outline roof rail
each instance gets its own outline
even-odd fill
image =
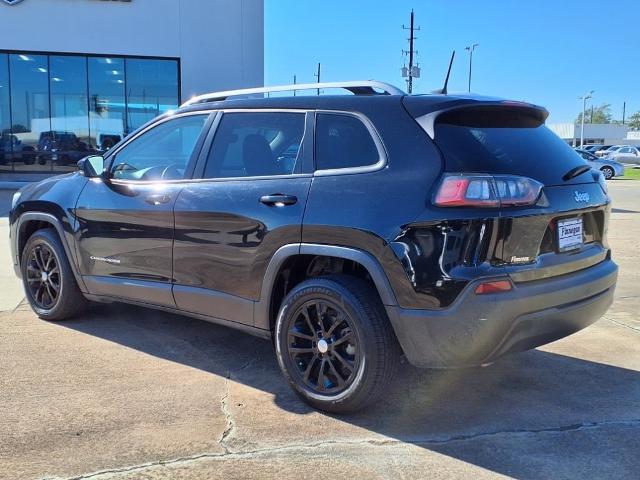
[[[335,88],[345,89],[356,95],[366,95],[381,94],[378,90],[382,90],[383,94],[388,95],[405,95],[405,92],[394,86],[383,82],[366,80],[368,81],[333,82],[302,84],[297,84],[267,87],[263,87],[233,90],[208,93],[193,97],[180,106],[183,107],[199,103],[218,101],[223,101],[230,97],[288,91],[309,90]]]

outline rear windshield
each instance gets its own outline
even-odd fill
[[[592,182],[594,178],[587,173],[565,183],[562,178],[572,168],[586,163],[571,147],[545,126],[538,112],[523,108],[493,107],[478,107],[447,112],[439,116],[435,125],[435,140],[445,158],[447,172],[494,173],[520,175],[530,177],[546,185],[554,185],[570,183]]]

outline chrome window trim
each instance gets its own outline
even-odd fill
[[[110,151],[108,157],[116,157],[121,150],[145,133],[158,126],[169,121],[182,117],[200,115],[209,116],[216,109],[208,109],[204,110],[201,110],[186,112],[173,113],[159,119],[159,120],[148,125],[144,129],[140,130],[127,139],[113,151]]]
[[[120,150],[125,147],[128,143],[152,128],[172,119],[182,116],[204,114],[219,113],[211,126],[211,131],[214,136],[213,141],[215,140],[215,134],[220,124],[225,113],[295,113],[305,115],[305,130],[303,134],[302,141],[304,142],[307,131],[307,121],[306,114],[315,112],[313,109],[302,109],[298,108],[294,109],[278,108],[225,108],[217,109],[214,108],[210,109],[174,114],[151,125],[139,132],[111,154],[115,157]],[[164,185],[232,181],[257,180],[300,178],[308,178],[313,177],[313,173],[300,173],[298,174],[290,174],[263,176],[230,177],[208,178],[197,178],[165,180],[151,180],[147,181],[131,180],[110,179],[110,182],[120,185]]]
[[[359,112],[336,110],[329,110],[323,109],[321,110],[315,110],[316,114],[329,114],[349,116],[354,117],[360,120],[368,131],[378,151],[379,160],[373,164],[355,167],[350,167],[330,169],[316,169],[313,175],[319,177],[324,176],[347,175],[376,172],[386,167],[388,163],[388,154],[380,136],[376,128],[367,116]],[[314,167],[315,165],[315,144],[314,145]],[[317,134],[315,138],[315,143],[318,143]],[[317,129],[317,121],[316,123],[316,131]]]
[[[258,108],[254,109],[248,108],[223,108],[215,110],[221,113],[216,119],[212,128],[214,135],[210,147],[211,149],[215,140],[215,135],[224,117],[224,114],[239,113],[291,113],[304,115],[304,126],[303,135],[301,138],[300,149],[302,147],[306,138],[308,128],[307,121],[307,114],[314,110],[295,108],[296,109],[276,108]],[[213,181],[217,182],[224,181],[257,180],[276,179],[312,177],[312,173],[293,173],[290,174],[254,176],[232,177],[203,178],[195,179],[190,180],[200,183],[206,181]],[[206,171],[206,162],[204,168]],[[203,169],[202,175],[205,174]],[[301,153],[299,149],[298,155]]]
[[[209,117],[216,109],[207,109],[188,112],[175,113],[169,114],[139,131],[134,134],[129,138],[125,139],[124,143],[118,146],[116,150],[110,151],[106,159],[108,159],[108,165],[104,171],[110,172],[119,153],[132,142],[147,132],[169,121],[183,117],[201,115]],[[116,179],[109,177],[109,182],[120,185],[125,185],[130,184],[135,185],[158,184],[164,184],[173,183],[185,180],[186,179],[174,180],[167,180],[149,181],[125,179]],[[206,127],[207,120],[202,128]]]

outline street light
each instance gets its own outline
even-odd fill
[[[584,128],[585,118],[586,102],[587,100],[592,98],[594,92],[593,90],[589,92],[589,93],[578,98],[583,100],[583,107],[581,121],[580,147],[581,149],[583,148],[584,140]]]
[[[465,50],[469,51],[470,56],[469,59],[469,67],[468,86],[468,91],[471,92],[471,88],[472,68],[472,61],[473,53],[475,49],[480,44],[476,43],[472,45],[465,47]]]

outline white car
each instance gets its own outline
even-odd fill
[[[602,158],[609,160],[613,160],[621,163],[625,163],[640,164],[640,149],[634,146],[625,145],[623,146],[618,146],[618,148],[614,150],[611,149],[605,152],[605,154]]]

